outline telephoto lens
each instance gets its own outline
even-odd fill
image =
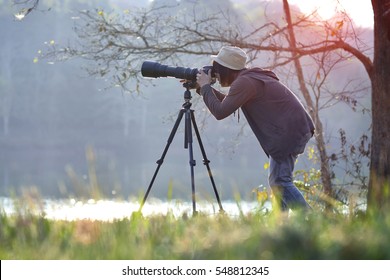
[[[154,61],[146,61],[142,63],[141,72],[142,76],[147,77],[155,78],[164,77],[171,77],[193,81],[196,81],[196,76],[198,72],[197,68],[174,67],[172,66],[164,65]]]

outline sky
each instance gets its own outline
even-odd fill
[[[291,5],[295,4],[300,7],[301,11],[308,14],[316,10],[323,19],[328,19],[332,17],[335,13],[335,11],[346,11],[349,16],[353,19],[357,26],[364,27],[369,27],[373,28],[373,21],[374,23],[372,6],[370,0],[288,0]],[[239,3],[241,0],[235,0],[233,1]],[[125,2],[123,0],[116,2]]]
[[[317,9],[317,11],[323,19],[327,19],[331,17],[336,11],[346,11],[348,15],[352,18],[357,25],[363,27],[373,27],[373,21],[374,23],[372,6],[370,0],[289,0],[289,4],[295,4],[300,7],[301,11],[307,14]]]

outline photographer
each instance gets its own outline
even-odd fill
[[[219,120],[224,119],[240,108],[244,114],[251,128],[269,159],[269,184],[282,210],[295,209],[310,209],[309,205],[293,183],[293,170],[298,155],[303,153],[307,143],[314,133],[314,125],[312,120],[297,97],[284,85],[280,81],[274,73],[260,68],[246,68],[247,55],[242,49],[235,47],[222,47],[217,56],[213,56],[213,69],[206,74],[203,70],[198,72],[197,77],[198,90],[210,112]],[[214,75],[222,87],[230,87],[228,94],[224,94],[211,87],[212,75]]]

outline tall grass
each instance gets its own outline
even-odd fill
[[[269,212],[260,211],[238,217],[231,217],[225,214],[186,216],[177,218],[170,214],[145,217],[137,213],[128,218],[109,222],[85,220],[67,221],[49,220],[43,215],[37,215],[23,206],[13,215],[0,214],[0,259],[100,259],[105,260],[128,259],[277,259],[390,259],[390,218],[382,215],[360,213],[356,215],[326,214],[322,212],[285,214],[277,211]]]
[[[93,260],[142,259],[169,260],[180,259],[335,259],[390,259],[390,216],[372,212],[368,213],[352,207],[347,215],[338,202],[320,195],[320,188],[309,180],[318,181],[318,172],[312,172],[301,182],[295,182],[301,187],[314,209],[311,213],[296,212],[287,214],[274,209],[270,212],[263,209],[268,195],[264,189],[256,190],[259,203],[259,210],[249,214],[242,213],[238,218],[224,214],[206,215],[201,213],[192,217],[187,216],[177,217],[172,214],[143,217],[140,213],[134,213],[131,217],[110,222],[86,220],[65,221],[48,219],[44,213],[42,204],[38,194],[34,192],[15,199],[16,210],[13,215],[5,214],[0,204],[0,259],[89,259]],[[87,152],[87,158],[90,164],[88,185],[78,187],[83,190],[91,190],[90,195],[95,198],[101,196],[94,164],[93,152],[90,148]],[[323,203],[318,200],[324,200],[340,211],[324,212]],[[168,188],[168,200],[172,195],[171,184]],[[237,206],[240,211],[240,200],[237,196]],[[308,184],[312,185],[306,192],[305,189]],[[73,180],[78,181],[74,173]]]

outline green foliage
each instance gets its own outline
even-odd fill
[[[372,213],[355,215],[327,214],[321,212],[303,213],[295,212],[288,215],[275,211],[267,213],[260,212],[233,218],[225,214],[210,216],[200,213],[193,217],[184,216],[177,218],[170,214],[145,217],[135,212],[130,218],[108,222],[87,220],[65,221],[50,220],[44,217],[25,212],[20,212],[12,216],[0,213],[0,259],[101,259],[105,260],[128,259],[274,259],[390,259],[390,253],[390,218]]]

